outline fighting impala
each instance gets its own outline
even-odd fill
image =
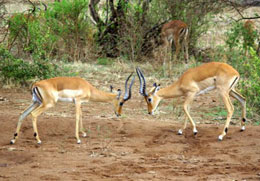
[[[176,60],[180,52],[181,48],[184,48],[185,54],[184,53],[186,64],[187,62],[189,57],[188,56],[188,36],[189,32],[187,24],[180,20],[173,20],[169,22],[164,24],[161,30],[161,38],[163,42],[163,46],[166,50],[168,53],[168,49],[171,50],[172,44],[173,41],[176,49],[174,56],[174,60]]]
[[[34,133],[34,135],[39,145],[41,142],[38,132],[37,127],[37,117],[48,109],[54,106],[58,101],[67,102],[74,102],[76,109],[76,129],[75,136],[77,140],[77,143],[81,143],[79,136],[79,128],[84,138],[87,135],[84,130],[82,122],[82,118],[81,103],[90,101],[97,102],[109,102],[113,104],[115,113],[118,116],[120,116],[122,111],[122,107],[125,102],[131,98],[131,89],[134,82],[134,76],[132,79],[128,89],[128,82],[133,73],[131,73],[128,77],[125,82],[125,93],[123,98],[120,98],[121,94],[121,90],[118,88],[117,93],[110,92],[105,92],[97,89],[84,79],[77,77],[58,77],[39,81],[33,84],[31,91],[32,91],[32,104],[20,115],[19,119],[14,137],[10,143],[14,144],[18,137],[21,126],[24,119],[31,113]]]
[[[195,97],[204,93],[211,90],[216,89],[219,94],[222,98],[224,103],[227,110],[227,117],[225,125],[223,130],[217,139],[222,140],[227,133],[231,118],[233,114],[234,108],[230,99],[230,96],[234,98],[240,102],[242,109],[242,120],[241,122],[242,126],[241,131],[245,131],[246,113],[246,102],[245,98],[236,91],[235,87],[239,80],[240,76],[238,72],[234,68],[229,65],[225,63],[215,62],[210,62],[197,67],[191,68],[184,73],[180,77],[177,81],[170,85],[164,88],[160,89],[160,86],[155,84],[153,88],[147,94],[146,87],[146,83],[145,78],[143,74],[139,68],[136,69],[140,82],[140,94],[144,97],[146,102],[148,106],[148,113],[153,115],[159,103],[163,99],[174,98],[183,96],[185,98],[183,106],[184,111],[189,120],[193,127],[193,132],[195,136],[197,133],[197,131],[195,123],[189,113],[191,103]],[[186,119],[184,123],[183,130],[179,128],[178,134],[182,134],[186,127],[187,121]]]

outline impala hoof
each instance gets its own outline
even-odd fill
[[[84,138],[87,137],[87,133],[83,133],[82,135]]]
[[[182,135],[183,133],[181,129],[178,130],[178,135]]]
[[[40,145],[40,144],[43,142],[39,141],[36,143]]]
[[[242,126],[241,130],[239,131],[243,132],[245,130],[245,126]]]
[[[194,128],[193,131],[194,135],[197,135],[198,132],[196,128]]]
[[[14,144],[15,142],[15,140],[11,140],[10,143],[10,144]]]
[[[218,138],[219,141],[222,141],[223,140],[223,136],[221,134]]]
[[[81,144],[81,140],[79,140],[78,139],[77,144]]]

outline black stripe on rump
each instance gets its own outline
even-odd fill
[[[231,89],[233,85],[234,85],[238,78],[237,76],[231,85],[230,88]]]

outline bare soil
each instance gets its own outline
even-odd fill
[[[152,116],[147,114],[145,104],[138,95],[138,90],[134,90],[133,98],[124,105],[123,115],[120,119],[113,115],[112,105],[100,103],[89,103],[82,106],[84,124],[88,134],[87,138],[81,138],[82,144],[76,144],[75,133],[75,113],[73,104],[60,103],[39,117],[38,124],[39,135],[42,141],[42,145],[37,145],[36,141],[33,136],[33,131],[30,116],[23,123],[19,138],[15,145],[9,145],[10,141],[13,137],[19,115],[30,103],[31,97],[29,90],[19,89],[0,89],[0,133],[0,180],[84,180],[88,181],[95,180],[131,180],[135,181],[152,180],[226,180],[260,180],[260,127],[248,124],[245,132],[240,132],[239,120],[234,120],[226,137],[220,142],[216,140],[223,128],[223,122],[206,118],[204,113],[221,104],[221,102],[214,98],[214,92],[195,101],[192,108],[193,115],[201,120],[198,125],[198,135],[194,137],[190,125],[181,137],[175,133],[182,126],[182,122],[172,115],[172,111],[162,110],[172,103],[165,101],[161,106],[160,115]]]

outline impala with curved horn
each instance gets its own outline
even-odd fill
[[[67,102],[73,102],[76,107],[76,129],[75,136],[77,140],[77,143],[81,143],[79,136],[79,127],[84,138],[87,135],[84,130],[82,122],[82,118],[81,103],[90,101],[97,102],[111,102],[114,106],[115,115],[120,116],[122,111],[122,107],[125,102],[131,98],[131,89],[134,82],[134,76],[132,79],[128,89],[127,86],[128,82],[133,73],[131,73],[128,77],[125,82],[125,94],[123,98],[120,98],[121,92],[120,88],[116,93],[112,93],[112,89],[109,93],[97,89],[84,79],[77,77],[58,77],[39,81],[33,84],[32,89],[32,104],[20,115],[16,131],[14,135],[14,139],[9,143],[14,144],[18,137],[21,126],[24,119],[31,113],[33,123],[34,135],[39,145],[41,142],[38,132],[37,127],[37,117],[48,109],[54,106],[58,101]]]
[[[148,107],[148,113],[153,115],[159,103],[163,99],[174,98],[183,96],[185,99],[183,107],[186,115],[191,123],[193,127],[193,132],[195,136],[197,132],[195,123],[189,113],[190,106],[195,96],[197,96],[211,90],[216,89],[219,94],[222,98],[227,110],[227,117],[225,125],[222,134],[218,137],[220,141],[227,133],[231,118],[233,114],[234,108],[230,99],[230,96],[234,98],[240,102],[242,109],[242,120],[241,122],[242,126],[241,131],[245,130],[246,114],[246,102],[245,98],[236,91],[235,87],[238,82],[240,75],[234,68],[229,65],[225,63],[215,62],[210,62],[197,67],[191,68],[184,73],[182,75],[177,81],[170,85],[164,88],[160,89],[160,85],[154,84],[154,86],[149,93],[146,92],[146,83],[145,78],[143,74],[139,68],[136,69],[140,82],[140,93],[145,99],[147,103]],[[187,120],[185,120],[183,130],[186,128]],[[182,129],[179,129],[178,134],[182,134]]]

